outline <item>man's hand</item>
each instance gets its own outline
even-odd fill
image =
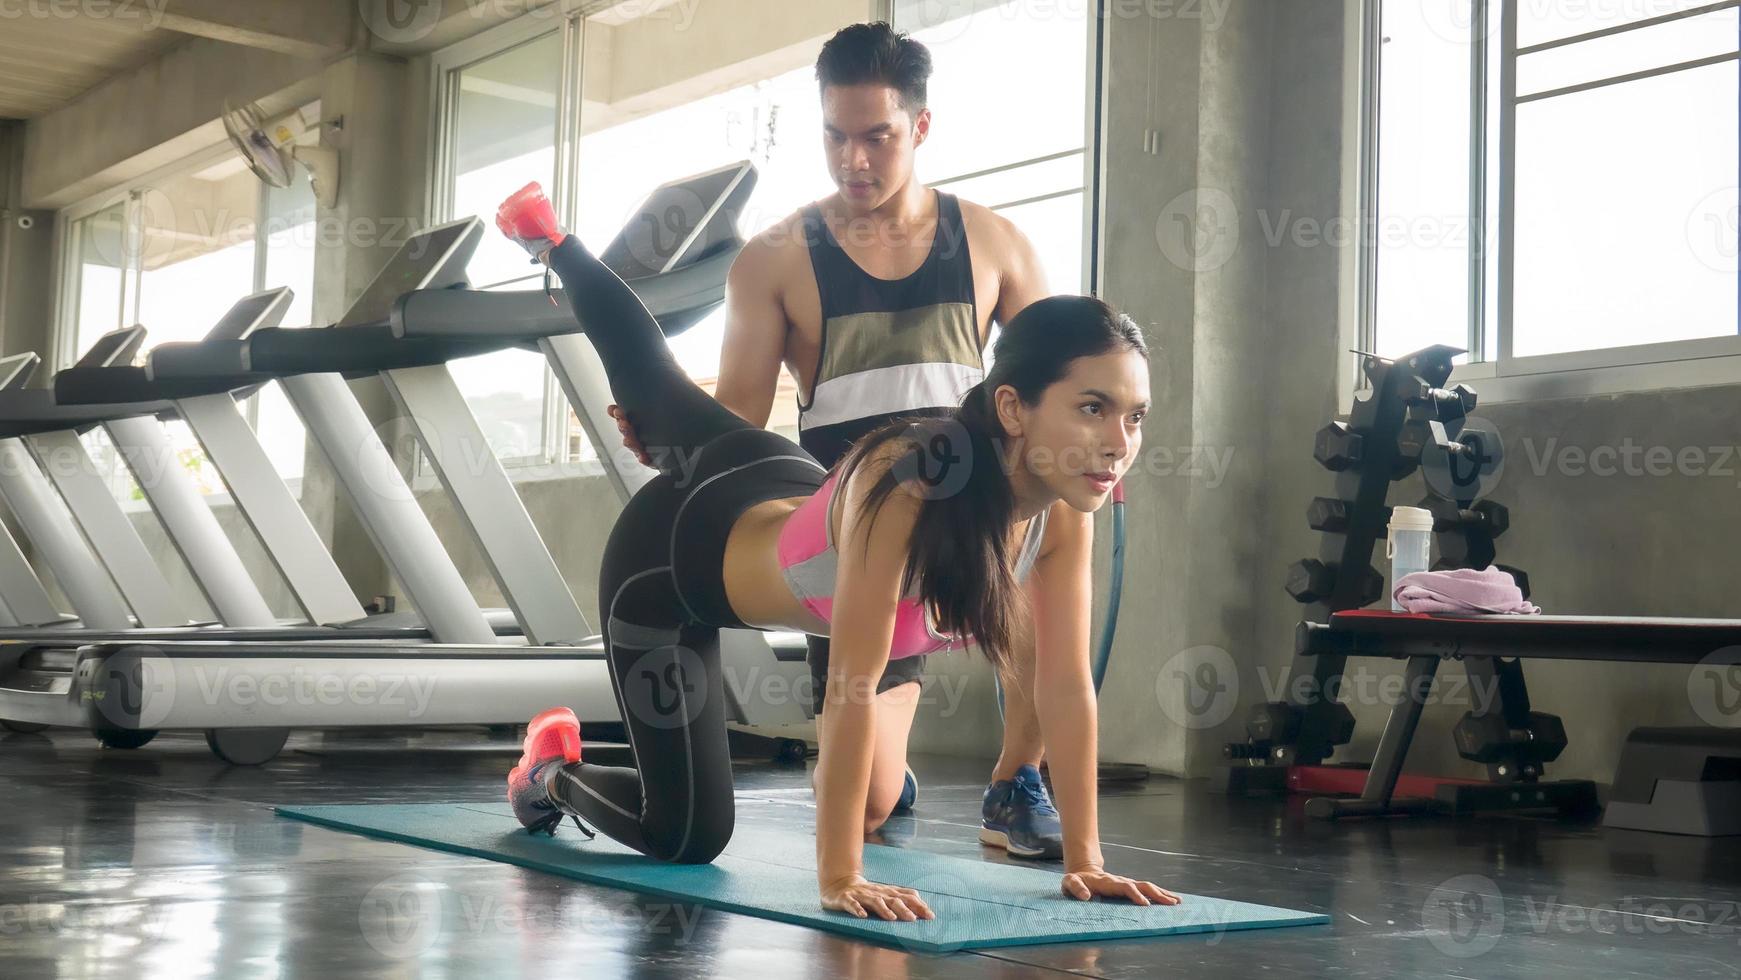
[[[1177,905],[1182,901],[1177,895],[1167,891],[1150,882],[1132,879],[1108,873],[1101,868],[1089,866],[1066,874],[1062,879],[1061,890],[1064,895],[1085,901],[1095,896],[1125,899],[1136,905]]]
[[[622,437],[624,446],[634,453],[641,464],[651,467],[652,461],[620,406],[613,404],[608,407],[608,414],[616,420],[619,432]]]

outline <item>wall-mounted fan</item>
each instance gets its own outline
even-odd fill
[[[256,175],[270,186],[281,188],[291,186],[295,164],[300,163],[306,169],[318,204],[326,209],[336,206],[339,184],[339,157],[336,150],[322,145],[301,145],[297,142],[310,128],[300,111],[295,111],[280,119],[268,123],[258,104],[250,103],[238,106],[226,102],[222,119],[231,141]]]

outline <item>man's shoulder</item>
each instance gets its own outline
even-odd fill
[[[1012,221],[988,207],[962,197],[956,196],[964,225],[971,236],[990,242],[1002,244],[1021,240],[1021,232]]]
[[[805,248],[803,211],[799,209],[750,238],[734,264],[734,271],[740,274],[773,272],[787,265]]]
[[[806,252],[808,247],[806,211],[811,205],[805,205],[753,236],[746,245],[744,255],[755,261],[776,262]]]

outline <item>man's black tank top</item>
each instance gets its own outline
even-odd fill
[[[834,238],[816,204],[803,211],[805,236],[821,300],[822,322],[820,347],[809,404],[799,398],[800,445],[825,466],[833,467],[857,439],[893,419],[947,414],[984,375],[971,260],[959,203],[953,195],[937,192],[938,224],[931,251],[919,269],[902,280],[884,280],[869,275],[850,258]]]

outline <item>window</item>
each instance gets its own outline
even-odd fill
[[[583,240],[601,247],[615,237],[656,186],[749,158],[757,168],[758,180],[738,226],[746,239],[760,233],[834,189],[823,155],[821,104],[814,76],[814,47],[786,53],[778,72],[698,98],[687,96],[690,79],[671,78],[648,108],[637,109],[629,99],[613,105],[609,95],[616,81],[608,71],[588,71],[589,89],[600,97],[583,96],[577,228]],[[676,359],[696,382],[711,392],[717,379],[726,318],[722,308],[669,341]],[[781,372],[768,428],[795,439],[797,434],[797,388],[787,373]],[[665,35],[642,43],[683,45],[675,25],[650,21],[641,30]],[[578,422],[570,415],[571,432],[579,432]]]
[[[453,71],[448,78],[454,113],[450,218],[476,215],[485,218],[489,230],[467,268],[469,281],[479,289],[530,289],[540,282],[520,248],[494,231],[494,214],[501,201],[533,179],[554,191],[558,86],[562,73],[563,31],[549,29],[541,36]],[[476,415],[486,439],[499,458],[509,461],[542,461],[546,454],[545,407],[556,394],[541,355],[516,349],[451,362],[450,369]]]
[[[138,322],[148,328],[140,358],[161,342],[199,340],[239,298],[269,286],[290,286],[297,297],[283,325],[304,327],[309,322],[313,294],[314,200],[305,176],[285,190],[266,188],[228,147],[202,155],[71,212],[66,223],[65,307],[56,362],[69,365],[103,333]],[[275,386],[268,386],[245,407],[280,474],[289,480],[301,477],[305,442],[302,426]],[[176,420],[166,425],[178,458],[204,493],[222,493],[225,486],[184,424]],[[119,498],[136,500],[142,497],[101,429],[84,434],[87,449]]]
[[[814,76],[814,57],[834,27],[773,25],[757,32],[713,29],[742,23],[750,12],[744,0],[722,0],[712,5],[625,4],[566,22],[535,14],[437,54],[434,60],[439,133],[436,217],[493,216],[497,203],[532,178],[542,180],[577,234],[595,250],[605,247],[655,186],[749,158],[760,172],[739,229],[751,237],[834,190],[823,154],[821,104]],[[1089,32],[1084,5],[1026,1],[967,4],[900,1],[894,5],[895,24],[934,48],[937,66],[930,93],[936,121],[930,142],[919,153],[920,179],[1000,211],[1019,224],[1040,250],[1053,292],[1082,289]],[[597,459],[572,412],[536,358],[519,351],[455,369],[464,390],[505,459],[513,439],[541,437],[545,458],[572,461]],[[675,357],[697,383],[710,390],[717,378],[724,323],[723,309],[670,341]],[[535,288],[522,253],[491,235],[469,272],[479,288]],[[782,371],[769,428],[796,436],[796,385]]]
[[[264,209],[266,218],[261,237],[265,248],[263,274],[257,284],[260,289],[290,287],[294,298],[281,325],[288,328],[314,327],[313,310],[317,229],[316,202],[306,174],[299,170],[292,186],[284,189],[265,188]],[[256,434],[280,475],[287,480],[299,480],[303,474],[307,441],[305,428],[279,385],[266,385],[250,401],[249,409]]]
[[[1377,352],[1391,357],[1440,342],[1468,348],[1471,294],[1468,268],[1470,249],[1470,39],[1440,26],[1454,22],[1452,12],[1469,8],[1471,0],[1384,0],[1379,82],[1378,215],[1369,233],[1378,271],[1375,317],[1378,328]]]
[[[1497,375],[1537,373],[1741,353],[1737,282],[1738,220],[1741,4],[1658,0],[1591,3],[1548,0],[1380,0],[1378,11],[1376,197],[1366,202],[1374,230],[1365,252],[1371,299],[1364,327],[1373,350],[1392,356],[1435,342],[1467,347]]]
[[[1036,246],[1052,293],[1081,293],[1087,287],[1083,265],[1087,122],[1090,71],[1087,17],[1093,5],[1012,0],[992,4],[919,0],[896,0],[894,25],[925,44],[933,53],[934,71],[928,92],[934,118],[930,140],[918,152],[919,177],[931,185],[995,210],[1017,225]]]
[[[77,351],[87,347],[89,340],[121,325],[126,315],[130,281],[125,272],[132,267],[126,256],[127,203],[117,203],[71,224],[69,253],[72,257],[72,266],[69,271],[74,307],[70,322]]]

